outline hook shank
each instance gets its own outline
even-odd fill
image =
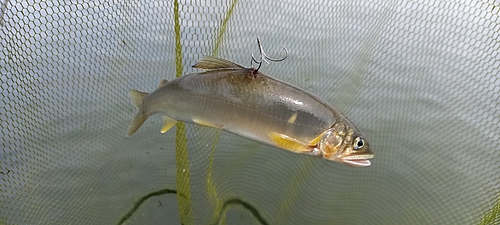
[[[280,62],[286,59],[288,55],[288,51],[285,47],[281,46],[281,48],[285,51],[285,55],[283,58],[279,59],[275,59],[271,58],[264,52],[261,42],[260,38],[257,38],[257,42],[259,47],[260,55],[260,60],[257,60],[254,56],[253,51],[252,54],[252,61],[251,65],[254,61],[257,64],[259,64],[258,68],[256,68],[257,72],[259,70],[263,62],[269,63],[268,61],[276,62]]]

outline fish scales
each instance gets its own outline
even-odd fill
[[[301,141],[307,143],[332,126],[336,119],[334,112],[325,103],[311,95],[296,88],[264,75],[259,74],[254,78],[249,70],[229,70],[187,75],[168,83],[152,93],[145,105],[157,105],[161,102],[161,107],[156,108],[152,112],[165,114],[176,120],[193,122],[194,119],[214,125],[232,133],[251,138],[256,138],[268,144],[272,144],[266,134],[270,132],[284,133],[296,138]],[[296,120],[291,124],[287,121],[297,112]]]
[[[165,123],[161,131],[166,132],[178,121],[218,128],[252,140],[293,152],[319,156],[329,160],[342,162],[355,166],[365,166],[370,165],[368,159],[373,158],[373,154],[360,132],[342,113],[321,99],[306,91],[263,74],[253,68],[245,68],[226,60],[213,57],[205,57],[194,66],[207,71],[186,75],[168,82],[162,79],[159,88],[150,94],[133,90],[131,92],[132,100],[139,110],[129,129],[128,136],[132,135],[148,117],[154,114],[162,114]]]

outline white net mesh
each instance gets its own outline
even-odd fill
[[[198,1],[85,1],[1,1],[0,17],[0,224],[349,224],[500,224],[500,1]],[[318,158],[286,152],[213,129],[188,124],[160,135],[161,120],[156,117],[149,119],[133,137],[126,138],[125,134],[136,109],[129,101],[128,89],[153,91],[161,80],[197,71],[190,67],[203,55],[216,55],[249,67],[251,52],[258,52],[255,40],[260,36],[269,56],[280,56],[282,45],[290,51],[284,62],[262,66],[261,72],[312,92],[345,113],[367,137],[375,154],[371,167],[355,168]]]

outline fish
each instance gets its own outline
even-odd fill
[[[367,140],[348,118],[328,103],[312,94],[300,88],[266,75],[253,68],[246,68],[228,60],[210,56],[203,56],[193,67],[204,71],[182,76],[170,81],[162,80],[156,90],[150,93],[134,90],[130,91],[131,100],[138,110],[130,125],[127,136],[133,135],[149,117],[155,114],[160,114],[163,119],[162,133],[166,132],[179,121],[219,129],[255,141],[287,151],[321,157],[327,160],[341,162],[351,166],[363,167],[371,165],[370,159],[374,157]]]

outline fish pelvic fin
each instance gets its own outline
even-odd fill
[[[191,67],[201,69],[207,71],[226,69],[241,69],[245,68],[243,67],[228,60],[227,60],[212,56],[203,56],[196,64]]]
[[[143,99],[148,95],[148,93],[142,92],[135,90],[131,90],[130,93],[131,99],[133,104],[137,107],[138,111],[138,113],[137,113],[132,121],[128,131],[127,136],[130,136],[135,133],[146,120],[147,120],[148,116],[144,114],[144,112],[142,108],[143,103]]]

